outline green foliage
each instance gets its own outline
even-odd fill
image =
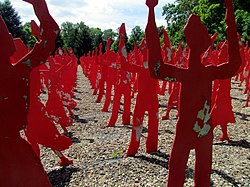
[[[168,3],[167,5],[163,6],[163,11],[162,15],[165,16],[165,20],[167,21],[167,31],[170,37],[170,41],[175,45],[177,46],[181,40],[184,41],[185,41],[185,39],[183,31],[185,25],[188,19],[188,18],[191,14],[193,9],[197,4],[198,0],[176,0],[175,3]]]
[[[25,34],[25,36],[27,43],[26,42],[27,47],[32,48],[33,48],[34,44],[38,41],[35,36],[32,35],[32,32],[31,27],[29,22],[26,22],[23,27],[23,30]]]
[[[175,3],[165,5],[163,8],[163,14],[167,22],[167,30],[170,36],[170,41],[177,45],[181,39],[185,42],[185,38],[184,36],[183,29],[187,21],[187,20],[191,13],[198,14],[201,18],[202,22],[206,25],[210,34],[218,33],[217,41],[224,41],[226,38],[226,34],[225,29],[226,31],[225,14],[225,7],[224,0],[176,0]],[[250,14],[249,16],[250,10],[250,0],[232,0],[235,7],[235,12],[238,32],[242,35],[243,42],[249,41],[249,36]]]
[[[145,36],[145,32],[139,27],[141,26],[136,26],[132,29],[131,34],[128,40],[129,49],[132,50],[133,50],[134,46],[134,42],[137,46],[138,48],[142,40]]]
[[[245,10],[241,10],[237,9],[235,13],[237,22],[237,28],[238,32],[242,35],[242,40],[243,42],[250,41],[250,12],[244,11]]]
[[[72,48],[77,58],[79,58],[84,55],[88,53],[89,51],[93,50],[91,34],[90,29],[88,26],[86,26],[84,22],[79,22],[81,23],[74,24],[70,22],[63,22],[61,26],[61,36],[64,42],[64,44],[63,48],[66,49]]]
[[[106,52],[105,51],[105,44],[103,38],[103,33],[101,29],[99,28],[90,28],[90,34],[92,42],[92,45],[93,49],[98,48],[99,50],[99,46],[101,42],[103,46],[102,50],[102,53]]]
[[[2,4],[2,2],[0,2],[0,14],[4,20],[10,33],[11,33],[14,38],[21,38],[26,45],[28,43],[25,32],[22,25],[20,16],[18,14],[11,4],[9,0],[5,0]]]
[[[225,20],[225,5],[224,7],[223,3],[211,3],[211,1],[207,0],[199,0],[198,4],[194,7],[193,12],[199,15],[201,19],[201,21],[205,24],[208,29],[208,32],[211,34],[218,33],[217,40],[218,41],[223,41],[226,39],[225,32],[226,25]]]

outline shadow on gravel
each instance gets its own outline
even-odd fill
[[[76,121],[76,122],[83,123],[87,123],[90,121],[84,118],[80,118],[79,115],[73,115],[70,117]]]
[[[76,89],[72,90],[76,93],[84,93]]]
[[[248,149],[250,149],[250,144],[249,142],[245,140],[241,140],[237,141],[230,140],[227,142],[221,142],[213,144],[215,145],[220,145],[231,146],[240,147]]]
[[[169,158],[170,156],[164,153],[162,153],[158,151],[159,152],[151,153],[151,155],[152,155],[160,157],[164,159],[165,160],[156,159],[158,158],[148,157],[143,155],[137,156],[135,156],[135,158],[139,158],[138,159],[146,161],[150,163],[158,165],[164,168],[168,169],[168,164]]]
[[[235,97],[231,97],[232,99],[237,100],[241,102],[246,102],[246,99],[237,98]]]
[[[235,179],[225,173],[225,172],[212,169],[212,173],[219,175],[219,176],[229,183],[236,187],[240,185],[241,183],[236,182]],[[187,168],[186,171],[186,177],[192,179],[194,179],[194,170],[191,168]],[[211,179],[210,182],[210,186],[213,187],[217,187]]]
[[[64,135],[71,139],[72,143],[80,143],[81,142],[78,138],[74,137],[72,132],[67,132],[69,133],[64,133]]]
[[[241,120],[250,121],[246,118],[250,117],[250,115],[244,114],[239,112],[235,112],[235,114],[241,117]]]
[[[242,183],[240,183],[236,181],[235,180],[235,179],[225,173],[226,172],[216,170],[212,170],[212,173],[214,173],[218,175],[225,180],[233,185],[233,186],[237,187]]]
[[[50,172],[47,174],[51,183],[53,187],[63,187],[69,185],[72,174],[77,172],[81,170],[80,169],[75,167],[64,167],[57,170],[54,170]]]

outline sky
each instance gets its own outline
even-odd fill
[[[119,26],[123,23],[125,23],[128,35],[134,27],[138,25],[144,30],[146,25],[147,19],[148,9],[145,4],[146,0],[69,0],[46,0],[50,13],[59,25],[65,21],[69,21],[73,23],[77,23],[83,21],[87,26],[97,28],[104,30],[112,28],[115,32]],[[31,5],[21,0],[10,0],[12,5],[18,13],[23,23],[31,21],[33,19],[39,24],[34,13]],[[155,10],[156,14],[156,22],[158,26],[167,25],[162,14],[162,8],[165,4],[174,2],[174,0],[160,0]],[[0,0],[2,2],[4,1]]]

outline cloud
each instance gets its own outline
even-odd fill
[[[145,0],[85,0],[73,0],[69,1],[63,0],[47,0],[48,7],[51,14],[60,26],[64,21],[69,21],[75,23],[82,21],[87,25],[91,27],[97,27],[103,30],[112,28],[115,31],[123,22],[126,24],[128,35],[135,26],[139,25],[143,29],[145,29],[147,18],[148,9],[145,4]],[[32,6],[20,0],[10,0],[13,6],[18,12],[21,17],[23,22],[27,22],[34,18],[37,21],[33,11]],[[156,17],[157,25],[161,25],[164,24],[164,19],[161,15],[162,11],[162,6],[169,2],[173,2],[175,0],[167,0],[163,1],[160,1],[156,9]]]

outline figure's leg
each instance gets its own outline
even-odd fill
[[[122,116],[122,124],[127,125],[125,124],[130,124],[130,116],[131,100],[131,92],[130,88],[126,88],[130,90],[126,90],[124,94],[124,112]]]
[[[200,142],[200,145],[196,148],[196,152],[195,171],[195,185],[193,186],[198,187],[210,187],[210,178],[212,166],[212,139],[214,138],[207,137],[209,138],[202,142]],[[206,135],[209,136],[211,135]]]
[[[58,163],[60,166],[67,166],[73,164],[73,161],[68,159],[69,158],[65,157],[61,151],[54,150],[55,154],[59,157],[61,161]]]
[[[105,97],[105,101],[104,105],[102,109],[103,112],[107,112],[110,104],[111,99],[112,85],[113,84],[107,83],[106,92]]]
[[[167,81],[163,81],[162,86],[160,93],[160,95],[165,95],[166,85],[167,85]]]
[[[250,93],[248,93],[246,102],[245,107],[248,107],[249,106],[250,94]],[[249,92],[250,92],[250,91],[249,90]]]
[[[143,126],[143,122],[145,111],[142,104],[142,107],[139,101],[138,100],[138,96],[136,102],[136,103],[134,111],[133,120],[133,125],[131,138],[128,150],[126,154],[126,156],[134,156],[137,152],[140,145],[140,139],[142,131]]]
[[[120,101],[122,94],[120,88],[116,88],[114,96],[114,100],[113,105],[112,112],[110,120],[108,124],[108,127],[115,126],[118,116],[118,114],[120,107]]]
[[[156,102],[152,103],[151,108],[148,109],[148,134],[146,142],[146,152],[149,153],[153,152],[157,152],[158,148],[158,123],[159,119],[158,108],[158,100],[156,104]]]
[[[222,133],[222,137],[221,135],[220,141],[229,140],[229,138],[227,130],[227,124],[223,124],[219,126],[221,126]]]
[[[168,104],[166,113],[163,117],[162,115],[162,120],[166,120],[169,119],[169,115],[171,110],[173,107],[173,105],[172,104]]]
[[[100,81],[99,86],[99,92],[96,102],[99,103],[100,103],[104,94],[104,88],[105,80],[104,82],[103,77]]]
[[[185,181],[185,175],[186,165],[188,160],[190,149],[188,144],[181,138],[183,137],[178,137],[178,134],[176,134],[176,135],[172,149],[169,161],[169,167],[168,180],[167,187],[183,187],[183,185]]]

